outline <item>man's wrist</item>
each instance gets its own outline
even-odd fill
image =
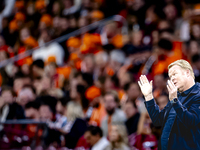
[[[151,94],[146,96],[145,95],[145,100],[148,101],[152,100],[153,98],[153,94]]]
[[[174,98],[169,102],[174,103],[176,103],[178,100],[178,98]]]

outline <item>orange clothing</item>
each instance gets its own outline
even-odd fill
[[[113,69],[109,67],[106,67],[106,72],[109,76],[113,76],[115,73]]]
[[[70,75],[71,71],[71,67],[67,66],[63,66],[65,67],[61,67],[57,68],[57,73],[63,75],[65,79],[68,79]]]
[[[122,37],[123,38],[121,34],[118,34],[116,35],[112,38],[112,42],[111,43],[117,48],[122,48],[124,44],[123,43]]]
[[[100,126],[102,120],[106,115],[106,111],[104,105],[100,103],[99,107],[98,108],[94,108],[94,110],[93,111],[90,119],[89,122],[90,125],[95,125]]]
[[[154,64],[152,69],[153,71],[153,75],[162,74],[165,72],[167,72],[168,68],[168,65],[175,61],[183,58],[182,49],[182,42],[175,41],[174,43],[173,41],[173,51],[172,49],[173,55],[169,56],[166,56],[164,60],[159,60],[158,63]]]
[[[86,98],[90,101],[91,101],[96,98],[100,96],[101,96],[101,92],[100,88],[99,88],[95,86],[92,86],[88,88],[85,93]]]
[[[101,39],[99,34],[91,34],[87,33],[83,36],[82,41],[82,45],[80,47],[80,52],[84,54],[90,53],[94,53],[94,54],[101,50]]]

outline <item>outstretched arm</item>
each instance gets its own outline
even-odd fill
[[[145,75],[141,75],[139,80],[138,83],[140,87],[141,91],[145,98],[145,105],[149,114],[150,117],[152,121],[155,126],[161,126],[164,118],[164,114],[166,109],[165,107],[162,111],[160,111],[158,106],[155,102],[153,96],[153,91],[152,93],[153,88],[152,81],[149,82],[146,76]]]

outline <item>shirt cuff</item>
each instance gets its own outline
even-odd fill
[[[146,107],[154,106],[155,104],[155,103],[154,99],[150,99],[152,100],[146,101],[144,102]]]
[[[182,105],[180,101],[178,99],[177,102],[173,103],[174,102],[170,103],[174,106],[173,107],[175,110],[182,107]],[[171,102],[171,101],[170,100],[170,102]]]

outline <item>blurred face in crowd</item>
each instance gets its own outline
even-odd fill
[[[111,142],[115,142],[119,141],[120,137],[119,132],[117,126],[113,125],[112,124],[111,131],[109,137],[109,138]]]
[[[149,23],[153,22],[157,20],[157,16],[154,11],[156,9],[154,8],[156,7],[152,6],[148,8],[146,12],[146,20],[144,21],[147,21]]]
[[[44,69],[41,68],[36,66],[37,65],[33,65],[32,68],[32,73],[34,77],[42,77],[44,73]]]
[[[83,61],[82,63],[83,67],[82,67],[84,72],[91,73],[93,73],[94,67],[94,60],[93,56],[86,56]]]
[[[95,61],[95,65],[100,69],[106,68],[105,67],[108,61],[108,54],[105,52],[100,52],[96,54],[95,55],[95,59],[94,57]]]
[[[139,95],[140,97],[140,90],[137,83],[132,83],[127,91],[128,98],[132,100],[138,99],[137,98]]]
[[[21,72],[22,70],[23,74],[28,75],[30,72],[30,66],[27,64],[23,64],[21,67]]]
[[[154,88],[161,89],[165,88],[166,87],[166,83],[163,75],[158,75],[154,76]]]
[[[11,92],[12,91],[6,90],[2,92],[1,96],[4,102],[4,103],[9,104],[10,104],[14,102],[14,98]]]
[[[134,116],[137,112],[137,107],[136,109],[132,102],[128,102],[125,104],[124,111],[125,109],[125,113],[128,119]]]
[[[20,91],[24,85],[23,80],[22,78],[18,78],[14,80],[14,84],[13,87],[14,92],[18,93],[18,91]]]
[[[59,15],[61,9],[60,6],[59,2],[55,1],[53,5],[52,11],[54,15]]]
[[[105,31],[107,34],[107,38],[111,38],[115,36],[117,33],[117,23],[115,22],[114,22],[107,24],[105,27]]]
[[[176,7],[172,4],[168,4],[164,9],[164,11],[168,20],[172,20],[176,18],[177,16],[177,12]]]
[[[117,107],[117,103],[116,103],[113,95],[111,94],[107,94],[106,96],[105,94],[104,101],[105,108],[106,110],[109,115],[112,115]]]
[[[59,21],[59,25],[62,31],[66,31],[69,27],[69,20],[68,22],[67,18],[60,18]]]
[[[58,100],[56,107],[56,112],[59,114],[63,115],[65,111],[65,109],[66,107],[62,105],[63,104],[59,101]]]
[[[144,117],[143,126],[142,134],[149,134],[153,131],[151,131],[151,127],[150,126],[152,122],[147,112],[140,115],[143,115],[140,117]]]
[[[70,98],[75,99],[77,98],[78,92],[77,94],[77,89],[76,88],[78,84],[78,80],[74,78],[73,78],[71,82],[70,83],[70,89],[71,87],[70,92]]]
[[[45,67],[45,74],[50,77],[52,77],[57,73],[56,66],[55,64],[51,63]]]
[[[136,32],[132,32],[132,43],[134,46],[138,46],[141,45],[142,38],[143,34],[142,36],[142,31],[134,31]]]
[[[127,73],[122,74],[124,75],[119,77],[119,81],[120,87],[122,87],[123,88],[125,84],[130,83],[131,82],[131,78],[129,73],[125,72]]]
[[[199,54],[199,46],[197,41],[191,41],[189,45],[189,52],[190,56],[192,56],[196,54]]]
[[[117,72],[121,67],[123,65],[119,62],[114,60],[110,60],[110,65],[113,70]]]
[[[6,52],[4,51],[0,51],[0,62],[5,60],[8,59],[8,56]]]
[[[25,114],[26,118],[31,119],[39,120],[40,117],[39,112],[38,110],[32,107],[30,108],[25,109]]]
[[[20,40],[23,41],[30,36],[30,32],[28,28],[23,28],[20,32]]]
[[[169,101],[167,96],[163,95],[159,96],[157,99],[157,103],[159,107],[160,110],[164,109],[165,105],[166,106],[168,102]]]
[[[33,101],[35,99],[35,95],[31,89],[29,88],[26,88],[22,89],[19,93],[18,97],[18,101],[21,106],[25,106],[28,102]]]
[[[49,77],[45,76],[44,76],[41,81],[41,84],[43,88],[43,90],[46,90],[51,88],[51,79]]]
[[[53,18],[53,28],[58,29],[60,26],[60,22],[61,18],[57,16]]]
[[[41,33],[40,37],[43,41],[45,43],[49,42],[51,40],[51,36],[49,34],[47,30],[42,30]]]
[[[69,24],[70,28],[74,29],[75,28],[77,27],[77,22],[75,18],[70,18],[69,20]]]
[[[111,78],[112,77],[107,76],[105,80],[104,87],[105,91],[109,91],[109,90],[113,89],[114,86],[112,81]]]
[[[85,138],[87,143],[88,143],[92,146],[93,146],[99,141],[100,137],[97,133],[97,135],[92,135],[90,131],[86,131],[88,132],[85,132],[84,137]]]
[[[53,118],[53,113],[51,111],[49,106],[47,105],[42,105],[41,107],[40,105],[39,112],[41,121],[43,121],[52,120]]]
[[[73,5],[73,1],[71,0],[62,0],[64,7],[65,8],[69,8]]]
[[[89,23],[87,17],[81,17],[80,19],[79,17],[78,23],[78,27],[81,28],[88,25]]]
[[[200,37],[200,25],[196,24],[195,23],[192,27],[192,34],[195,38],[199,39]]]
[[[0,37],[0,47],[5,45],[5,41],[3,37],[1,35]]]
[[[91,0],[82,0],[82,3],[83,7],[87,9],[91,8]]]
[[[159,30],[166,29],[170,27],[169,23],[165,20],[161,20],[158,24],[158,28]]]

